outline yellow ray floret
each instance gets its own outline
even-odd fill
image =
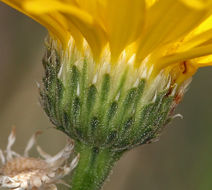
[[[70,39],[72,36],[80,49],[85,38],[93,53],[94,58],[100,57],[105,47],[109,48],[110,53],[111,63],[114,64],[124,50],[130,58],[134,54],[136,58],[134,62],[135,67],[141,66],[147,57],[154,61],[147,64],[148,65],[155,64],[156,73],[162,69],[171,67],[176,68],[176,64],[180,65],[185,62],[191,64],[195,71],[199,67],[211,65],[212,43],[212,0],[20,0],[0,0],[31,17],[40,23],[48,29],[53,38],[58,40],[62,45],[63,49],[68,49]]]

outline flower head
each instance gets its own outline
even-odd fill
[[[51,156],[43,151],[38,145],[37,150],[44,159],[29,157],[28,154],[29,151],[35,143],[36,137],[40,132],[35,133],[30,139],[25,149],[23,157],[11,149],[12,146],[15,142],[15,131],[14,127],[8,139],[8,144],[5,152],[6,154],[6,158],[3,152],[4,151],[0,150],[0,157],[3,165],[0,169],[0,186],[6,188],[18,190],[33,189],[57,189],[55,184],[60,183],[65,184],[61,179],[72,171],[76,167],[79,157],[79,156],[75,157],[71,163],[68,160],[70,155],[73,151],[74,146],[73,142],[69,140],[67,144],[64,149],[54,156]]]
[[[100,147],[111,147],[115,150],[125,150],[136,145],[147,143],[157,136],[165,124],[169,121],[175,107],[180,102],[193,74],[201,67],[212,65],[212,0],[20,0],[0,0],[11,6],[36,20],[48,29],[50,38],[46,44],[47,50],[43,62],[45,69],[44,86],[41,92],[42,103],[45,111],[55,126],[67,134],[76,141],[83,142]]]
[[[172,116],[174,108],[180,102],[193,74],[201,67],[212,65],[212,0],[0,0],[11,6],[36,20],[48,29],[50,37],[46,44],[46,53],[43,60],[45,72],[43,80],[43,87],[40,92],[42,105],[45,111],[54,125],[76,141],[76,149],[81,155],[78,168],[73,177],[73,189],[99,189],[109,172],[111,164],[120,157],[123,152],[136,146],[152,142],[161,132],[168,122],[177,116]],[[31,183],[36,187],[37,181]]]

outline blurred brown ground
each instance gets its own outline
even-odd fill
[[[104,190],[208,190],[212,189],[212,100],[212,68],[203,68],[195,76],[189,90],[177,111],[185,116],[183,120],[177,119],[169,126],[162,136],[159,142],[134,149],[126,154],[117,164],[109,180],[106,184]],[[63,134],[53,129],[51,124],[48,120],[39,104],[39,97],[36,85],[36,81],[40,82],[43,70],[41,63],[43,52],[43,40],[46,35],[46,31],[41,26],[25,16],[15,11],[2,3],[0,3],[0,147],[4,149],[12,125],[16,125],[17,129],[17,142],[14,147],[19,152],[23,151],[25,144],[32,133],[38,130],[42,130],[44,132],[38,140],[45,150],[51,153],[56,153],[63,146],[65,142]],[[35,154],[34,150],[31,154]]]

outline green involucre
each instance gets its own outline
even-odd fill
[[[95,147],[102,148],[108,148],[112,151],[122,152],[135,146],[147,143],[156,138],[161,130],[168,121],[173,97],[167,89],[158,92],[152,101],[145,102],[143,96],[146,89],[146,80],[141,78],[136,86],[132,87],[127,87],[128,80],[127,69],[123,72],[120,80],[114,81],[109,71],[103,74],[97,87],[96,83],[88,83],[88,71],[89,60],[84,58],[83,66],[79,66],[73,61],[67,63],[69,68],[66,72],[66,78],[62,79],[58,75],[60,71],[61,64],[59,56],[57,56],[55,52],[53,57],[52,52],[48,51],[43,61],[45,71],[45,75],[43,79],[44,86],[41,92],[42,105],[45,111],[54,125],[76,141],[82,143]],[[111,84],[115,82],[117,84]]]

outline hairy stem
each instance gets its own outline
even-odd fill
[[[115,162],[119,159],[122,154],[122,153],[113,152],[110,150],[106,148],[91,147],[91,146],[80,143],[76,143],[76,152],[80,153],[80,159],[77,167],[74,172],[72,180],[72,186],[71,190],[100,190],[104,182],[107,178]]]

